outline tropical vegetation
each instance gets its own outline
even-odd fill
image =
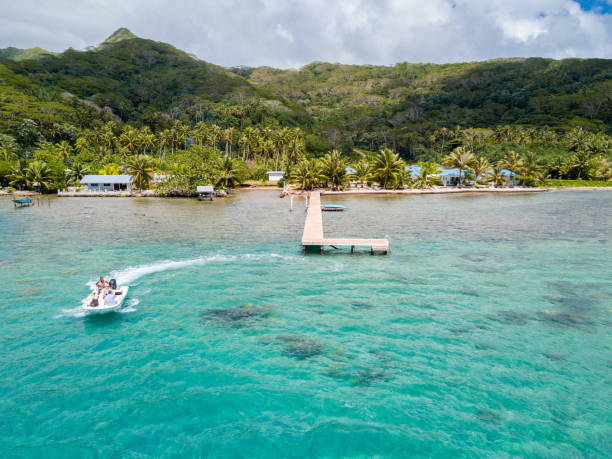
[[[497,168],[518,172],[522,185],[535,185],[550,180],[609,181],[612,176],[612,59],[515,59],[444,65],[399,63],[393,66],[354,66],[314,62],[298,70],[281,70],[264,67],[227,69],[202,61],[169,45],[139,38],[122,28],[96,48],[85,51],[68,50],[57,55],[39,50],[0,49],[0,185],[49,192],[77,184],[86,173],[112,174],[134,173],[138,189],[154,186],[162,194],[191,194],[199,183],[231,188],[247,181],[264,181],[266,169],[285,170],[293,182],[304,188],[323,186],[340,189],[352,182],[359,187],[375,183],[384,188],[437,185],[435,170],[441,165],[461,170],[460,183],[486,183]],[[421,164],[419,177],[406,172],[405,164]],[[494,180],[500,187],[504,180]]]

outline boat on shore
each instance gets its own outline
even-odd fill
[[[94,292],[82,301],[82,308],[86,311],[91,313],[102,314],[118,310],[122,305],[127,295],[129,288],[128,286],[123,286],[115,290],[115,302],[111,305],[107,305],[105,300],[102,298],[98,299],[98,303],[96,306],[92,301]]]

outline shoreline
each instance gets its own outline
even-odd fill
[[[289,195],[302,195],[314,191],[319,191],[321,195],[406,195],[439,194],[482,193],[529,193],[563,191],[573,190],[580,191],[612,191],[612,187],[524,187],[502,188],[451,188],[447,189],[443,187],[428,189],[357,189],[341,190],[317,189],[308,191],[295,189],[284,190],[280,188],[271,186],[251,186],[237,188],[231,191],[239,192],[244,191],[269,191],[278,192],[281,197]],[[157,195],[151,190],[134,193],[122,191],[116,192],[109,191],[103,192],[59,192],[55,194],[46,194],[30,191],[19,191],[8,193],[2,190],[0,196],[8,196],[49,197],[53,196],[60,197],[83,197],[132,198],[165,198],[169,199],[184,198],[194,198],[194,196],[169,196]]]
[[[321,195],[339,195],[346,194],[350,195],[359,194],[397,194],[401,195],[422,194],[447,194],[470,193],[514,193],[537,192],[545,192],[551,190],[548,188],[487,188],[483,189],[473,188],[458,188],[446,189],[442,188],[424,189],[387,190],[358,190],[336,191],[321,191]]]

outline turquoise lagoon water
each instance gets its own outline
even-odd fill
[[[325,214],[326,235],[390,238],[391,255],[302,255],[299,245],[304,219],[303,204],[296,199],[294,213],[276,192],[237,192],[233,197],[204,204],[193,200],[64,198],[30,208],[13,209],[9,200],[1,199],[0,298],[0,449],[3,457],[122,457],[167,456],[249,457],[493,456],[602,457],[612,451],[612,328],[612,193],[575,191],[514,195],[440,195],[397,197],[325,197],[323,202],[347,205],[347,212]],[[128,303],[121,313],[86,317],[78,305],[100,272],[130,285]]]

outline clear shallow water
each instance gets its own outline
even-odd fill
[[[612,448],[612,351],[611,318],[612,308],[612,193],[591,191],[538,194],[386,197],[325,197],[323,202],[347,205],[347,212],[324,214],[326,235],[390,237],[392,253],[386,257],[363,255],[301,255],[299,245],[304,217],[300,201],[292,214],[275,192],[247,192],[206,204],[191,200],[55,199],[49,205],[15,210],[7,199],[0,200],[3,243],[0,249],[0,313],[0,448],[3,456],[98,456],[325,457],[412,456],[606,456]],[[130,285],[129,304],[121,313],[85,317],[77,307],[98,273],[111,274]]]

